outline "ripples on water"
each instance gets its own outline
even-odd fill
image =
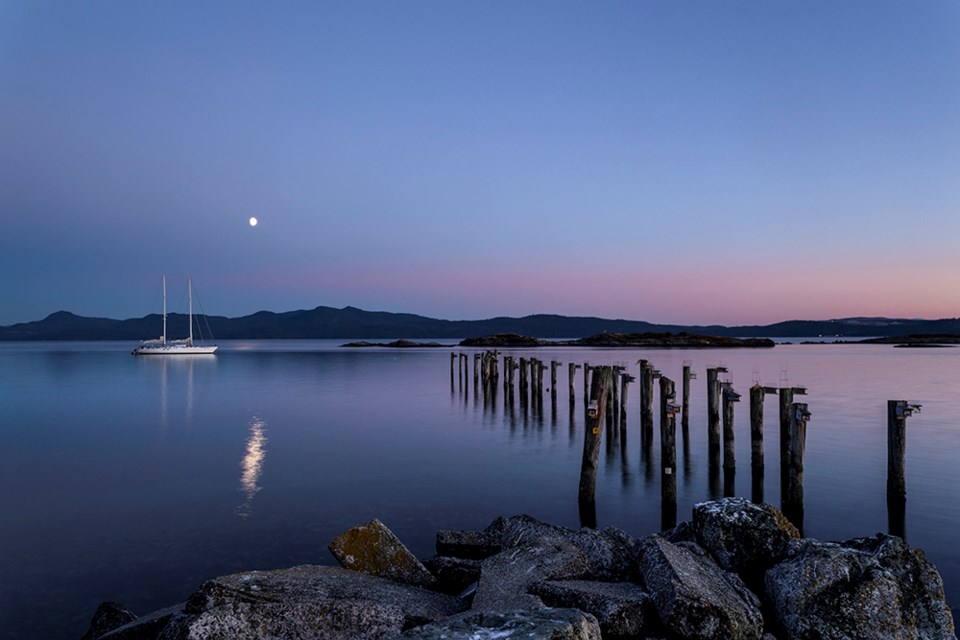
[[[450,384],[450,353],[459,349],[348,350],[326,340],[227,343],[215,357],[133,358],[127,343],[0,344],[0,567],[0,617],[10,638],[79,637],[100,600],[120,600],[139,613],[182,600],[207,578],[239,570],[334,562],[325,545],[345,529],[378,516],[419,556],[431,556],[437,528],[484,528],[495,516],[526,513],[573,528],[581,524],[576,500],[583,436],[582,371],[577,373],[575,407],[569,410],[566,363],[622,364],[635,374],[641,357],[678,383],[685,360],[699,376],[692,385],[688,439],[678,430],[678,517],[688,520],[692,505],[724,491],[707,469],[705,368],[722,365],[743,399],[735,408],[737,472],[732,479],[733,494],[750,497],[756,489],[750,471],[748,388],[753,384],[806,386],[810,413],[805,462],[805,534],[838,540],[889,529],[885,497],[887,399],[904,399],[924,405],[907,423],[906,539],[924,549],[944,576],[950,605],[960,605],[960,557],[953,534],[959,524],[960,401],[955,374],[960,358],[958,349],[900,349],[876,345],[782,345],[771,350],[699,351],[561,349],[503,350],[504,354],[561,361],[554,411],[546,371],[543,415],[506,403],[502,389],[487,401],[474,390],[472,350],[467,350],[471,382]],[[633,382],[624,429],[604,434],[597,485],[597,525],[622,527],[637,537],[661,528],[658,425],[652,442],[642,446],[639,430],[639,393]],[[776,397],[766,396],[764,497],[780,505]]]

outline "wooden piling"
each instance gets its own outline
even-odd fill
[[[905,480],[905,436],[906,418],[920,410],[920,405],[912,405],[902,400],[889,400],[887,413],[888,453],[887,478],[887,495],[889,500],[905,500],[906,495]]]
[[[682,389],[681,427],[681,429],[684,438],[687,438],[689,430],[689,410],[690,388],[691,380],[696,378],[696,374],[691,372],[691,365],[683,364]]]
[[[450,377],[451,391],[453,392],[455,390],[455,386],[454,363],[457,359],[457,355],[455,352],[451,352],[450,369]]]
[[[622,429],[626,425],[627,419],[627,408],[628,404],[627,400],[629,385],[632,382],[636,380],[636,378],[627,372],[622,372],[620,376],[621,380],[620,409],[620,417],[619,421]]]
[[[538,359],[534,360],[537,393],[536,402],[538,414],[542,416],[543,412],[543,375],[544,371],[548,366]]]
[[[474,355],[474,385],[475,389],[478,387],[480,380],[481,375],[480,370],[480,365],[483,358],[485,354],[477,352],[472,355]]]
[[[723,464],[725,471],[733,471],[736,467],[735,459],[734,424],[734,403],[740,402],[740,395],[729,385],[725,385],[722,390],[723,410]]]
[[[519,386],[521,394],[521,400],[525,399],[527,391],[527,374],[528,370],[527,359],[523,357],[519,357]]]
[[[594,372],[591,388],[590,399],[587,405],[585,434],[578,497],[582,514],[584,505],[595,504],[595,499],[597,464],[600,450],[600,446],[604,425],[604,408],[611,383],[612,371],[609,367],[599,367]]]
[[[786,490],[783,496],[783,510],[786,516],[802,531],[803,522],[804,478],[804,454],[806,434],[806,426],[810,416],[806,403],[792,403],[789,408],[789,431],[788,472]]]
[[[583,385],[584,406],[586,412],[586,407],[589,402],[590,396],[589,392],[591,373],[591,367],[586,360],[583,364],[583,377],[584,375]]]
[[[568,381],[569,403],[571,407],[575,406],[575,380],[576,370],[582,366],[571,362],[568,365]]]
[[[643,437],[651,437],[653,432],[654,415],[653,410],[654,379],[659,377],[659,372],[653,369],[653,366],[648,362],[644,361],[645,366],[640,379],[642,389],[641,396],[641,430]]]
[[[765,394],[764,386],[755,383],[750,389],[750,413],[751,435],[751,468],[758,468],[764,466],[763,438],[763,402]]]
[[[784,387],[779,389],[780,447],[780,460],[781,494],[785,495],[788,489],[791,443],[791,427],[793,399],[795,395],[803,395],[807,391],[802,387]]]
[[[675,403],[675,382],[664,376],[660,376],[660,432],[661,454],[661,499],[664,504],[673,504],[675,513],[677,497],[676,476],[677,470],[676,459],[676,414],[681,410]]]
[[[551,383],[550,381],[552,399],[555,403],[557,392],[556,394],[557,380],[557,367],[563,364],[559,361],[551,360]]]
[[[708,451],[711,464],[719,464],[721,433],[720,398],[720,382],[718,378],[718,374],[727,370],[723,367],[707,368]]]

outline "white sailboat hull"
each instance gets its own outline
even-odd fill
[[[133,355],[197,355],[212,354],[218,349],[218,345],[207,346],[169,345],[164,346],[140,346],[133,351]]]

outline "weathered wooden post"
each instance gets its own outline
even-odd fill
[[[620,377],[621,381],[620,408],[620,423],[622,428],[626,425],[627,419],[627,400],[629,385],[632,382],[636,380],[636,378],[627,372],[621,372]]]
[[[690,381],[696,378],[696,373],[691,372],[691,363],[684,363],[683,368],[682,389],[681,431],[685,440],[688,436],[689,430],[689,409],[690,387]]]
[[[536,361],[537,399],[537,406],[538,414],[542,416],[543,414],[543,377],[544,371],[548,366],[538,359]]]
[[[584,444],[579,485],[578,501],[580,506],[581,522],[583,526],[596,526],[595,509],[595,498],[597,465],[604,424],[604,408],[613,373],[609,367],[599,367],[594,372],[589,401],[587,405]],[[592,512],[592,523],[590,516]]]
[[[646,392],[646,381],[645,377],[648,366],[648,361],[645,359],[641,359],[637,361],[638,368],[639,392],[640,421],[641,429],[641,437],[644,424],[643,418],[645,405],[647,401],[645,400]]]
[[[723,459],[724,493],[725,498],[735,496],[735,470],[736,472],[734,429],[734,403],[740,401],[740,395],[734,390],[729,382],[724,382],[722,386],[723,422]]]
[[[557,367],[563,364],[559,361],[551,360],[551,366],[550,364],[551,372],[551,392],[552,400],[555,404],[556,401],[557,373]]]
[[[652,440],[654,419],[653,406],[654,380],[660,377],[660,371],[657,370],[647,361],[640,379],[642,389],[641,396],[641,437]]]
[[[720,398],[720,382],[717,375],[728,370],[724,367],[707,368],[708,439],[708,451],[710,464],[719,466],[721,433]]]
[[[527,387],[527,372],[528,370],[527,359],[521,356],[519,359],[519,386],[521,394],[521,400],[523,401],[526,395]]]
[[[584,405],[586,412],[586,407],[589,402],[590,397],[589,393],[591,373],[591,367],[588,362],[585,361],[583,364],[583,369],[584,379],[583,383]]]
[[[509,364],[510,356],[503,356],[503,368],[504,372],[503,381],[503,390],[506,396],[509,383],[510,375],[510,370],[511,368]]]
[[[773,387],[765,387],[756,382],[750,390],[751,438],[751,483],[752,489],[751,498],[754,503],[762,503],[764,492],[763,484],[764,474],[763,425],[763,416],[764,412],[763,403],[766,394],[777,394],[777,389]]]
[[[608,400],[606,408],[607,414],[607,423],[610,428],[615,428],[617,425],[619,414],[618,408],[619,404],[620,378],[620,374],[623,368],[616,366],[612,366],[612,377],[611,392],[608,396]]]
[[[783,512],[802,533],[803,527],[803,505],[804,493],[803,489],[804,471],[804,465],[803,461],[806,435],[806,426],[811,414],[807,409],[807,403],[791,403],[789,410],[789,419],[790,445],[788,453],[788,474],[786,491],[783,497]]]
[[[742,397],[729,384],[725,384],[722,390],[723,412],[723,465],[725,470],[735,470],[736,466],[735,457],[734,410],[734,403],[739,402]]]
[[[804,395],[807,390],[803,387],[780,387],[779,392],[780,443],[780,459],[781,495],[787,494],[787,488],[789,472],[791,441],[791,427],[793,399],[795,395]]]
[[[906,418],[916,412],[920,412],[921,405],[915,404],[909,404],[905,401],[889,400],[888,405],[888,454],[887,487],[888,524],[889,534],[906,539],[905,516],[906,500],[905,477],[905,434]]]
[[[887,414],[888,454],[887,477],[887,499],[905,500],[906,493],[905,484],[905,436],[906,418],[915,413],[919,413],[921,408],[920,404],[910,404],[906,401],[900,400],[889,400]]]
[[[568,365],[568,376],[569,398],[569,403],[571,407],[575,406],[575,378],[576,370],[582,366],[571,362]]]
[[[661,503],[662,529],[669,529],[676,525],[676,506],[677,498],[676,475],[676,414],[681,410],[675,403],[675,385],[673,381],[665,376],[660,376],[660,431],[661,453]]]
[[[454,392],[455,388],[454,361],[457,360],[457,356],[455,352],[451,352],[450,369],[450,376],[451,392]]]
[[[752,386],[750,390],[751,439],[751,467],[760,468],[764,467],[763,432],[764,400],[765,394],[775,394],[779,391],[774,387],[765,387],[758,383]]]
[[[475,351],[474,356],[474,383],[475,393],[480,381],[480,367],[481,361],[485,355]]]

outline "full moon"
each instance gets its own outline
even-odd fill
[[[251,227],[255,227],[258,223],[258,221],[256,217],[250,217],[249,220],[249,224]]]

